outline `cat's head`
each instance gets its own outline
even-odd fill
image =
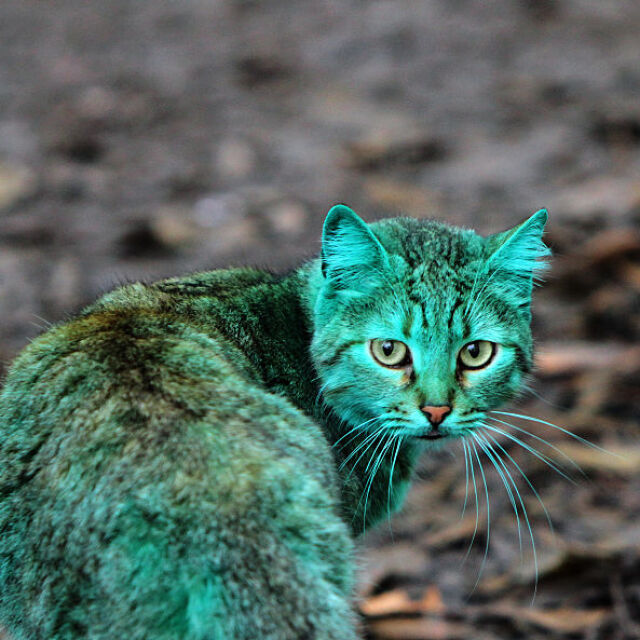
[[[345,423],[371,430],[382,428],[427,442],[463,435],[478,425],[484,414],[515,395],[532,365],[532,349],[530,305],[533,282],[549,252],[541,240],[547,215],[543,209],[516,227],[485,238],[472,231],[432,221],[403,218],[388,219],[368,225],[347,207],[339,204],[330,210],[324,226],[321,258],[314,277],[314,335],[311,354],[320,375],[323,399]]]

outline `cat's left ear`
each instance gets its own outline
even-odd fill
[[[361,218],[346,205],[338,204],[330,209],[324,222],[322,244],[322,272],[327,282],[337,291],[345,291],[367,293],[373,288],[382,284],[383,273],[388,264],[387,253],[369,227]]]
[[[487,237],[488,258],[486,266],[489,271],[499,271],[499,279],[504,279],[518,289],[522,293],[530,295],[532,283],[548,266],[545,259],[552,253],[542,240],[544,229],[548,216],[546,209],[541,209],[525,221],[509,230]]]

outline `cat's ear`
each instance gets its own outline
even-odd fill
[[[509,230],[491,236],[487,239],[488,257],[486,266],[489,272],[500,272],[495,276],[499,280],[503,280],[523,294],[530,293],[533,281],[549,266],[545,259],[552,253],[544,243],[542,238],[548,215],[544,208],[535,213],[525,221]]]
[[[347,206],[338,203],[330,209],[324,222],[322,244],[322,273],[326,280],[334,289],[365,292],[381,284],[382,274],[388,263],[386,251],[365,222]]]

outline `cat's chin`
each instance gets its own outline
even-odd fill
[[[414,435],[415,441],[423,444],[431,448],[439,448],[459,439],[465,435],[464,433],[456,432],[431,432],[419,435]]]
[[[441,448],[450,442],[455,437],[450,434],[440,433],[435,434],[431,433],[427,434],[419,435],[414,436],[416,443],[421,444],[423,448],[427,448],[432,450]]]

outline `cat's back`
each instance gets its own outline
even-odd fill
[[[23,457],[40,477],[47,474],[49,486],[56,476],[68,475],[68,461],[63,462],[67,448],[82,466],[82,451],[100,452],[82,474],[141,456],[156,455],[154,468],[159,478],[163,476],[160,454],[170,455],[172,467],[193,437],[197,451],[190,451],[192,470],[198,466],[203,435],[194,425],[206,422],[206,438],[219,458],[214,466],[217,474],[243,466],[246,478],[254,449],[262,460],[272,445],[285,459],[308,447],[324,444],[320,430],[286,399],[265,389],[245,353],[220,328],[224,316],[237,311],[237,297],[246,297],[248,288],[268,282],[269,275],[244,270],[215,272],[166,281],[150,286],[137,283],[112,291],[76,317],[38,337],[16,358],[0,395],[0,446],[8,466],[19,466]],[[242,456],[231,455],[240,442],[244,448]],[[51,449],[47,464],[35,462],[46,456],[46,449]],[[181,449],[174,446],[181,439]]]
[[[266,389],[243,350],[222,329],[225,314],[232,313],[251,289],[269,282],[267,274],[219,272],[150,286],[135,284],[112,292],[77,317],[39,337],[15,360],[0,396],[0,564],[1,613],[7,624],[28,630],[25,637],[77,637],[84,633],[97,638],[114,637],[118,623],[129,637],[244,637],[240,629],[224,632],[225,625],[236,625],[241,612],[228,603],[246,602],[246,616],[261,598],[267,603],[274,593],[242,595],[252,585],[251,571],[268,571],[269,564],[295,566],[302,583],[311,579],[306,570],[342,591],[348,582],[345,558],[350,546],[344,525],[338,520],[331,453],[319,427],[283,397]],[[294,561],[299,552],[310,556],[305,569]],[[326,559],[316,563],[308,548],[321,552]],[[42,611],[67,612],[51,617]],[[268,550],[270,561],[259,557]]]

